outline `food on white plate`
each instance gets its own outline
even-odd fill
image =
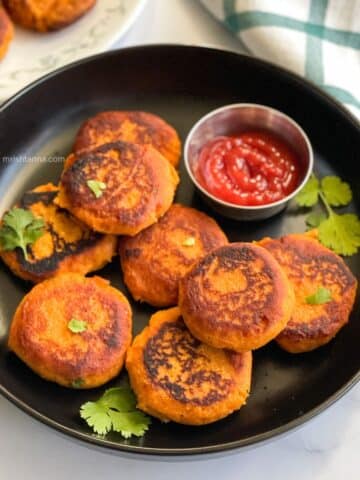
[[[82,0],[80,1],[68,0],[3,0],[4,5],[9,13],[14,22],[28,29],[40,32],[44,32],[62,29],[76,21],[91,9],[95,4],[97,0]]]
[[[3,7],[0,1],[0,61],[5,56],[8,50],[10,44],[13,38],[14,32],[13,24],[4,8]]]

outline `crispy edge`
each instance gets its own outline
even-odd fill
[[[8,339],[8,348],[12,351],[31,369],[43,379],[57,383],[67,388],[85,389],[94,388],[102,385],[110,380],[120,372],[124,364],[126,356],[126,352],[131,343],[132,337],[132,313],[130,305],[126,297],[118,290],[111,286],[109,281],[97,276],[89,278],[78,274],[71,273],[47,280],[37,285],[22,299],[15,312],[10,328]],[[60,371],[56,370],[57,365],[52,358],[46,358],[46,351],[44,356],[44,349],[38,348],[33,350],[27,339],[23,332],[23,328],[30,329],[32,335],[34,332],[31,325],[23,324],[24,309],[29,301],[36,301],[36,296],[38,292],[47,294],[51,289],[51,284],[58,283],[64,280],[74,281],[82,279],[82,281],[91,282],[101,289],[106,289],[109,295],[116,296],[118,301],[125,306],[128,312],[127,323],[128,321],[127,329],[122,330],[125,334],[125,338],[121,348],[116,354],[111,357],[105,373],[104,370],[104,365],[101,363],[99,370],[94,372],[94,368],[89,368],[89,373],[82,377],[83,383],[75,386],[72,382],[79,377],[69,378]],[[49,369],[48,364],[52,364]]]
[[[235,391],[236,397],[226,405],[222,404],[222,412],[217,411],[220,405],[203,408],[192,405],[187,405],[185,410],[182,403],[172,399],[163,391],[159,389],[153,389],[151,385],[147,385],[147,375],[143,362],[143,351],[150,338],[157,332],[159,327],[164,323],[177,320],[181,314],[178,306],[167,310],[157,312],[151,317],[149,325],[135,338],[127,353],[126,362],[126,367],[128,371],[131,385],[137,396],[138,402],[138,408],[164,421],[172,421],[183,424],[192,425],[202,425],[214,422],[226,417],[243,406],[249,394],[251,385],[252,355],[250,351],[239,354],[229,351],[236,375],[241,375],[240,387]]]
[[[284,329],[290,318],[294,305],[295,299],[293,290],[287,277],[277,261],[264,248],[249,243],[241,242],[231,244],[217,249],[201,259],[181,280],[179,286],[179,306],[186,324],[194,336],[205,343],[217,348],[223,348],[233,350],[237,352],[243,352],[260,348],[275,338]],[[199,303],[199,299],[193,290],[193,279],[203,267],[207,263],[227,249],[243,246],[256,250],[267,266],[271,268],[272,276],[276,277],[274,281],[276,288],[276,299],[273,291],[271,295],[274,300],[270,309],[264,314],[263,328],[261,334],[257,330],[251,331],[251,327],[242,332],[240,327],[235,326],[229,322],[226,327],[222,326],[217,327],[217,318],[221,318],[221,312],[215,312],[212,305],[206,310],[205,306]]]
[[[355,283],[353,288],[346,293],[346,302],[343,303],[342,314],[343,321],[335,323],[329,317],[329,321],[322,319],[315,318],[310,322],[297,322],[296,324],[291,322],[282,330],[275,340],[281,348],[290,353],[303,353],[308,352],[327,344],[331,341],[348,321],[355,301],[358,282],[349,269],[342,258],[326,247],[319,242],[317,229],[313,229],[302,234],[290,234],[285,236],[285,238],[292,238],[299,239],[304,238],[307,242],[311,242],[318,250],[320,247],[323,252],[328,254],[341,261],[342,265],[345,269],[353,278]],[[264,247],[268,242],[280,242],[282,237],[279,239],[274,239],[267,237],[256,243]]]
[[[154,209],[146,213],[143,218],[138,220],[137,224],[121,223],[118,219],[114,218],[98,217],[89,212],[86,206],[81,206],[74,205],[70,195],[68,193],[68,184],[71,180],[64,180],[64,176],[68,171],[68,167],[64,170],[60,184],[60,191],[54,202],[59,206],[68,210],[76,217],[97,232],[112,234],[133,236],[154,223],[169,209],[173,201],[179,180],[178,174],[172,165],[155,149],[149,145],[144,145],[145,152],[144,159],[152,168],[152,172],[157,174],[157,187],[154,191],[156,196],[154,199]],[[117,143],[112,144],[105,144],[98,148],[101,150]],[[66,166],[74,167],[74,162],[66,162]],[[91,152],[96,155],[97,148]],[[117,142],[125,146],[126,142]]]
[[[159,116],[152,113],[139,111],[106,111],[100,112],[86,120],[80,127],[73,146],[73,152],[76,154],[91,150],[102,144],[101,135],[113,128],[114,138],[110,141],[118,141],[116,140],[128,141],[128,139],[123,137],[116,138],[115,133],[123,122],[127,120],[132,123],[145,127],[149,136],[153,138],[151,145],[156,148],[176,169],[179,163],[181,154],[181,141],[176,130],[172,126]],[[137,136],[136,143],[149,143],[141,136]],[[98,131],[98,140],[94,142],[91,132]]]
[[[193,226],[196,222],[199,236],[202,240],[202,253],[199,258],[217,247],[229,243],[226,235],[214,219],[195,209],[174,203],[159,221],[141,232],[134,237],[123,237],[119,242],[120,261],[125,283],[135,300],[145,302],[158,307],[166,307],[178,304],[178,285],[183,274],[178,272],[167,273],[155,272],[154,267],[151,262],[142,262],[143,249],[161,248],[162,252],[167,245],[162,243],[144,244],[145,240],[150,236],[165,232],[163,225],[171,214],[172,223],[189,212],[189,225]],[[168,232],[171,233],[173,224],[169,226]],[[211,242],[212,246],[207,247]]]

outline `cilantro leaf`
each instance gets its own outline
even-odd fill
[[[0,230],[0,244],[4,250],[13,250],[18,247],[23,251],[24,257],[28,261],[27,246],[33,244],[36,240],[42,236],[45,225],[44,219],[36,218],[31,211],[15,207],[5,214],[3,218],[3,224]]]
[[[108,408],[100,402],[87,402],[81,406],[80,411],[80,416],[87,422],[89,426],[93,428],[94,432],[99,434],[104,435],[110,431],[112,427],[112,421],[108,413]]]
[[[332,212],[330,216],[320,224],[318,228],[319,240],[326,246],[336,253],[343,255],[351,255],[355,254],[360,246],[360,219],[354,214],[346,214],[340,215]]]
[[[105,405],[110,408],[114,408],[120,411],[129,412],[136,409],[136,398],[132,390],[128,387],[115,387],[107,390],[103,395],[100,401]]]
[[[308,181],[297,195],[296,194],[295,200],[299,206],[308,207],[315,205],[318,201],[319,194],[320,190],[320,185],[319,181],[315,175],[313,174]]]
[[[308,227],[315,228],[319,226],[321,222],[325,220],[326,219],[326,215],[323,213],[312,212],[307,216],[305,220]]]
[[[188,237],[185,239],[184,240],[182,244],[184,246],[189,246],[187,247],[194,246],[196,242],[196,239],[193,237]]]
[[[82,388],[82,387],[84,384],[85,383],[83,379],[82,378],[78,378],[74,380],[71,384],[72,387],[76,389]]]
[[[72,318],[68,323],[68,328],[74,333],[81,333],[87,330],[87,322],[74,318]]]
[[[80,415],[96,433],[103,435],[112,430],[120,433],[123,437],[128,438],[132,436],[142,436],[148,429],[151,422],[150,418],[142,412],[136,409],[136,398],[132,390],[128,387],[116,387],[107,390],[96,402],[88,402],[81,406],[80,411]]]
[[[352,193],[350,187],[348,183],[342,181],[339,177],[335,176],[327,176],[322,179],[321,184],[321,188],[324,195],[329,205],[334,206],[344,206],[350,203],[352,199]]]
[[[143,435],[149,429],[150,419],[144,413],[140,411],[124,412],[118,412],[113,410],[109,410],[109,415],[111,419],[112,423],[112,427],[114,431],[119,432],[125,438],[129,438],[133,435],[139,437]]]
[[[106,190],[106,184],[103,182],[95,180],[88,180],[86,183],[89,188],[93,193],[96,198],[100,198],[103,194],[103,191]]]
[[[307,297],[306,298],[306,302],[309,304],[317,305],[319,304],[323,304],[329,302],[332,298],[331,292],[327,288],[321,287],[320,287],[315,293]]]

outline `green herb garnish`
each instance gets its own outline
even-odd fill
[[[3,218],[3,224],[0,229],[0,243],[3,250],[13,250],[19,247],[23,252],[25,260],[28,260],[27,247],[28,245],[32,245],[38,238],[42,236],[45,225],[44,219],[35,217],[31,211],[15,207],[5,214]]]
[[[136,409],[136,398],[132,390],[128,387],[117,387],[107,390],[96,402],[87,402],[80,407],[80,415],[97,434],[104,435],[110,431],[120,432],[123,437],[128,438],[133,435],[139,437],[143,435],[148,430],[151,419],[142,412]]]
[[[342,214],[335,213],[332,207],[345,206],[349,204],[352,198],[352,194],[350,186],[338,177],[334,176],[326,176],[321,181],[313,174],[307,183],[295,198],[299,206],[308,207],[314,207],[320,200],[325,209],[326,213],[311,212],[306,218],[306,222],[309,227],[318,228],[318,237],[321,243],[338,254],[345,255],[352,255],[356,253],[360,247],[360,221],[357,215],[348,213]]]
[[[315,292],[315,293],[307,297],[306,298],[306,302],[309,304],[317,305],[327,303],[332,299],[331,292],[327,288],[321,287]]]
[[[81,388],[84,384],[85,383],[83,379],[82,378],[78,378],[74,380],[71,384],[72,387],[75,388]]]
[[[103,182],[95,180],[88,180],[86,183],[90,190],[92,191],[96,198],[100,198],[103,194],[104,190],[106,190],[106,184]]]
[[[72,318],[68,323],[68,328],[74,333],[81,333],[87,330],[87,322],[74,318]]]
[[[185,246],[189,246],[187,247],[194,246],[196,242],[196,241],[194,237],[188,237],[183,241],[182,245]]]

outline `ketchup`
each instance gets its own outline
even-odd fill
[[[195,174],[201,185],[210,193],[220,199],[234,204],[250,206],[263,205],[275,202],[285,197],[295,190],[299,183],[300,167],[296,157],[287,144],[270,133],[258,131],[249,131],[233,137],[218,137],[208,142],[201,149]]]

